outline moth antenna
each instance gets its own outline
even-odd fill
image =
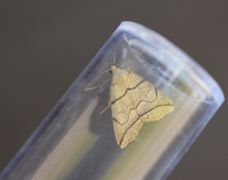
[[[105,82],[100,85],[89,88],[85,88],[82,90],[91,90],[96,88],[101,87],[107,82],[111,79],[111,78],[112,77],[108,78]],[[123,40],[126,40],[124,37],[118,44],[115,49],[114,56],[113,64],[114,63],[115,64],[116,55],[116,51],[120,44]],[[111,69],[108,69],[105,71],[96,78],[86,86],[89,86],[91,84],[95,81],[101,76],[105,73],[109,71],[111,71]]]
[[[126,40],[127,41],[125,38],[125,36],[117,45],[115,49],[114,56],[113,64],[114,63],[115,64],[116,55],[116,51],[119,46],[122,42],[122,41]]]
[[[107,82],[111,79],[111,77],[109,78],[104,82],[100,85],[89,88],[85,88],[82,90],[91,90],[96,88],[101,87]],[[98,79],[100,77],[105,73],[109,71],[111,71],[111,69],[108,69],[105,71],[96,78],[91,82],[88,84],[88,86]]]

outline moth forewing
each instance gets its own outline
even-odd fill
[[[126,70],[120,69],[113,65],[111,68],[113,74],[111,86],[110,91],[110,102],[112,113],[114,131],[117,143],[122,148],[126,147],[128,143],[132,141],[137,135],[141,127],[145,122],[158,120],[165,116],[168,113],[172,111],[174,107],[172,102],[161,90],[157,88],[152,84],[140,76],[136,74]]]

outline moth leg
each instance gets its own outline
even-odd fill
[[[110,106],[110,102],[109,104],[105,109],[100,112],[100,114],[101,114],[107,110]]]
[[[109,77],[106,81],[101,84],[100,85],[89,88],[84,88],[84,90],[91,90],[96,88],[101,87],[113,77]],[[95,80],[90,83],[90,84],[96,80],[97,78]]]

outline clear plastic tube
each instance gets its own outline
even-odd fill
[[[107,180],[134,179],[165,179],[224,101],[224,96],[219,86],[207,72],[190,57],[169,41],[155,32],[133,22],[123,22],[117,29],[61,99],[26,143],[2,173],[0,179],[10,180],[14,179],[21,180],[30,179],[34,180],[47,179]],[[108,106],[110,95],[110,80],[100,88],[89,90],[84,90],[85,87],[93,87],[101,84],[113,76],[108,72],[99,77],[99,75],[106,71],[115,60],[117,68],[128,70],[142,77],[163,91],[172,101],[174,105],[174,110],[159,121],[145,123],[139,132],[138,136],[123,149],[120,148],[116,141],[113,129],[112,115],[110,107],[104,113],[99,113]]]

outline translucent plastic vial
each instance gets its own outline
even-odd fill
[[[190,57],[169,41],[155,32],[133,22],[123,22],[117,29],[77,79],[18,153],[5,169],[0,177],[1,180],[42,180],[70,179],[83,180],[120,180],[165,179],[224,101],[223,93],[218,85],[209,74]],[[164,92],[172,101],[175,107],[173,111],[158,121],[145,123],[139,132],[138,136],[123,149],[120,148],[116,141],[113,129],[112,114],[110,108],[101,113],[109,104],[111,80],[106,82],[102,87],[84,91],[84,87],[92,87],[100,85],[113,75],[108,72],[99,77],[115,60],[117,68],[128,70],[142,77]]]

